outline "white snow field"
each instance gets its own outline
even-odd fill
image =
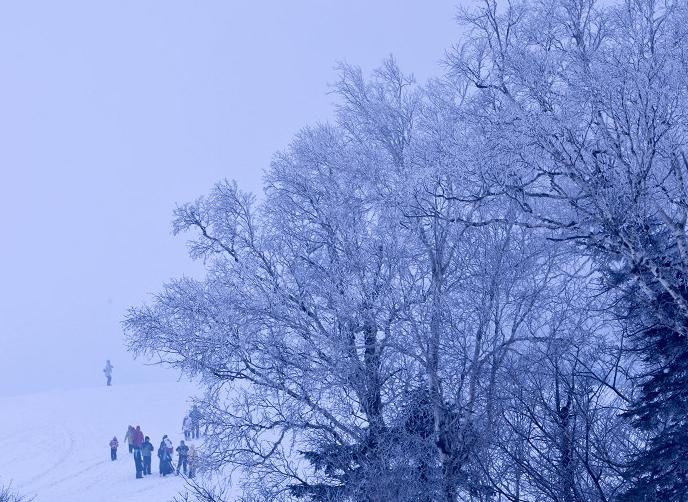
[[[116,386],[34,394],[0,399],[0,484],[11,482],[14,490],[22,494],[35,496],[35,502],[167,502],[184,488],[183,476],[159,477],[157,454],[153,454],[152,475],[136,480],[133,457],[124,443],[124,436],[128,425],[139,425],[157,449],[163,434],[167,434],[176,446],[183,437],[181,430],[182,418],[189,408],[188,398],[196,391],[189,383]],[[120,442],[117,461],[111,461],[108,443],[115,434]]]

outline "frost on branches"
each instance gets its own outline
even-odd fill
[[[227,181],[218,183],[208,195],[175,210],[174,231],[190,236],[190,255],[206,264],[206,278],[170,280],[150,305],[132,309],[124,322],[129,346],[135,354],[154,357],[200,379],[207,389],[202,405],[209,430],[204,450],[206,470],[239,470],[245,500],[390,501],[633,501],[688,500],[688,404],[688,310],[686,238],[688,160],[685,153],[688,22],[685,5],[638,0],[613,5],[571,0],[499,4],[486,0],[462,12],[466,34],[447,59],[450,75],[421,86],[389,59],[367,79],[356,67],[341,66],[335,90],[339,98],[334,123],[303,129],[265,172],[264,197],[259,199]]]

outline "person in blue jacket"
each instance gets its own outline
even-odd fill
[[[155,449],[148,436],[145,436],[145,439],[141,446],[141,450],[143,461],[143,475],[151,475],[151,466],[152,454],[155,450]]]

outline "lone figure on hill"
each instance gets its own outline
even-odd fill
[[[109,358],[106,362],[105,368],[103,370],[107,380],[107,386],[111,386],[112,375],[112,371],[114,367],[115,366],[112,366],[110,361]]]

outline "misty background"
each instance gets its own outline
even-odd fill
[[[176,374],[133,360],[124,348],[120,323],[128,307],[144,302],[170,277],[201,274],[201,268],[187,257],[184,236],[173,238],[169,226],[174,205],[197,198],[221,178],[236,179],[243,189],[260,191],[262,171],[302,126],[330,119],[333,98],[327,93],[336,62],[345,60],[370,71],[392,52],[402,67],[422,81],[440,73],[439,61],[458,36],[455,0],[314,1],[204,2],[137,1],[112,2],[5,2],[0,4],[0,266],[0,396],[58,388],[71,388],[105,384],[102,369],[107,357],[115,365],[113,384],[176,379]]]

